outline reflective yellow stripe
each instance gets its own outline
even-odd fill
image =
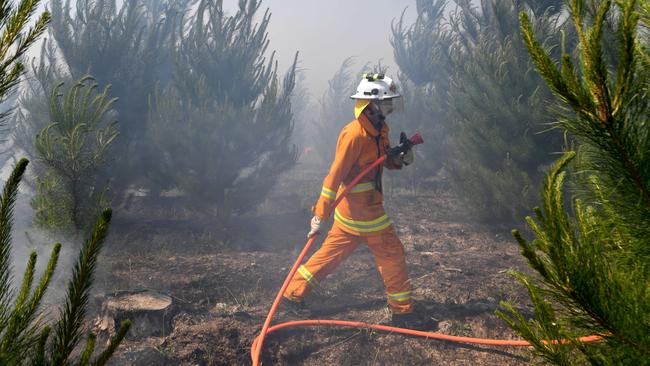
[[[375,188],[374,186],[374,182],[366,182],[364,183],[360,183],[354,186],[349,192],[352,193],[359,193],[373,190]],[[341,183],[341,187],[345,188],[346,187],[342,184]]]
[[[334,200],[336,197],[336,192],[328,188],[323,186],[322,188],[321,195],[329,199]]]
[[[352,230],[365,233],[372,232],[380,231],[390,226],[392,222],[386,214],[374,220],[368,221],[361,221],[348,219],[342,216],[337,208],[335,211],[334,219],[341,224],[346,227]]]
[[[337,208],[334,213],[338,214],[343,222],[348,223],[352,225],[367,226],[373,226],[383,222],[388,219],[387,215],[385,214],[374,220],[369,221],[365,221],[348,219],[342,216]]]
[[[318,286],[318,282],[314,277],[307,269],[304,265],[301,265],[298,269],[299,274],[313,287],[315,288]]]
[[[411,300],[411,291],[407,291],[405,292],[398,293],[392,294],[388,294],[389,299],[400,302],[405,302]]]
[[[395,294],[388,293],[388,296],[391,297],[397,297],[410,296],[411,293],[413,293],[409,290],[410,291],[407,291],[399,293],[393,293]]]

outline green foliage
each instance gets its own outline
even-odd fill
[[[417,180],[435,175],[449,156],[449,137],[450,119],[447,103],[451,77],[454,66],[451,53],[454,42],[453,34],[445,23],[444,10],[447,4],[446,0],[418,0],[416,4],[417,20],[409,27],[404,26],[403,15],[399,21],[393,24],[391,42],[393,46],[395,59],[400,69],[400,91],[402,95],[403,111],[397,112],[391,118],[391,124],[409,133],[420,131],[427,142],[413,151],[418,155],[417,163],[405,171],[410,178]]]
[[[297,154],[290,141],[292,130],[291,94],[295,83],[295,64],[291,68],[284,80],[279,80],[275,57],[265,58],[269,42],[266,30],[271,17],[268,11],[258,20],[259,1],[242,2],[239,11],[232,16],[225,15],[221,2],[202,1],[130,0],[118,4],[115,0],[83,0],[78,2],[55,0],[52,4],[51,42],[44,45],[41,57],[34,65],[34,76],[21,100],[21,111],[16,130],[16,142],[34,157],[41,153],[33,146],[33,136],[49,125],[50,93],[60,80],[77,80],[83,75],[92,74],[101,88],[111,84],[111,94],[120,99],[112,108],[119,114],[120,138],[114,141],[110,154],[111,164],[98,166],[92,177],[92,194],[98,198],[110,180],[112,198],[120,205],[130,203],[129,188],[143,188],[148,191],[145,208],[157,203],[162,189],[178,189],[186,195],[194,209],[228,214],[235,200],[244,199],[236,205],[243,211],[260,201],[273,184],[275,176],[294,164]],[[55,209],[61,212],[71,211],[75,203],[60,199],[66,193],[63,177],[37,167],[39,197],[50,197],[37,203],[47,215],[44,221],[46,226],[76,226],[75,222],[64,215],[50,215]]]
[[[98,256],[106,236],[111,217],[111,209],[106,209],[101,215],[92,234],[83,246],[68,286],[65,303],[58,320],[51,326],[45,326],[41,309],[42,300],[49,285],[57,264],[61,246],[58,242],[54,247],[46,268],[38,283],[34,287],[34,273],[37,260],[36,252],[31,253],[18,294],[12,289],[11,272],[11,250],[12,214],[18,192],[18,187],[28,164],[27,159],[21,159],[16,165],[4,188],[0,203],[0,365],[66,365],[72,363],[82,365],[104,365],[112,355],[130,327],[130,321],[125,321],[106,349],[90,362],[95,345],[95,335],[89,334],[83,353],[79,356],[71,356],[75,348],[82,341],[83,323],[86,312],[89,293]]]
[[[49,110],[50,106],[49,98],[52,90],[58,82],[69,79],[64,71],[56,65],[56,59],[55,50],[45,38],[42,43],[38,62],[33,59],[28,76],[22,84],[22,90],[17,101],[21,107],[17,109],[12,121],[14,146],[25,151],[28,157],[36,157],[38,153],[35,145],[35,137],[40,131],[51,123]],[[45,170],[38,165],[32,167],[38,176],[45,174]],[[29,179],[25,183],[30,184]]]
[[[419,85],[432,83],[432,87],[444,87],[446,76],[450,74],[449,53],[452,42],[451,35],[448,28],[444,24],[444,9],[447,4],[446,0],[417,0],[416,5],[417,17],[415,23],[408,27],[404,25],[403,13],[399,21],[392,24],[392,36],[390,40],[393,47],[394,56],[401,71],[407,74],[408,78]]]
[[[281,83],[279,79],[273,54],[268,61],[264,56],[268,46],[267,29],[270,19],[268,9],[256,24],[260,1],[240,1],[238,11],[232,15],[225,15],[221,1],[201,1],[195,14],[178,36],[179,41],[174,52],[175,64],[173,81],[169,87],[158,89],[151,99],[151,112],[149,116],[149,135],[161,152],[158,181],[168,188],[180,188],[194,207],[217,216],[226,216],[231,213],[245,210],[260,202],[280,175],[296,163],[297,153],[290,143],[292,128],[291,94],[295,84],[296,60]]]
[[[38,38],[44,31],[50,19],[50,13],[46,11],[41,14],[32,27],[25,31],[30,19],[40,4],[40,0],[22,0],[20,2],[2,1],[0,5],[0,103],[6,101],[8,96],[17,84],[21,75],[25,68],[21,60],[22,57],[28,49]],[[7,112],[0,113],[0,121],[7,117]]]
[[[552,153],[561,150],[562,142],[560,134],[546,132],[553,117],[546,111],[552,95],[539,76],[532,71],[533,65],[522,40],[518,36],[517,14],[522,11],[530,15],[534,22],[534,27],[547,45],[556,47],[560,42],[560,17],[555,6],[541,10],[535,2],[496,1],[484,0],[479,11],[468,1],[459,2],[459,8],[451,20],[451,26],[457,39],[453,57],[455,68],[449,92],[449,107],[453,123],[451,127],[452,153],[448,166],[455,188],[470,212],[480,220],[496,222],[514,222],[520,219],[532,204],[536,203],[537,182],[553,158]]]
[[[35,146],[38,153],[39,161],[44,167],[45,174],[36,180],[36,195],[32,201],[32,206],[35,210],[34,219],[37,225],[51,230],[78,233],[89,227],[107,202],[105,189],[99,179],[99,171],[106,163],[108,150],[118,134],[115,123],[112,119],[110,111],[115,100],[108,97],[109,87],[104,88],[102,92],[97,92],[97,85],[91,77],[84,77],[62,93],[63,82],[50,91],[49,116],[50,124],[43,128],[36,136]]]
[[[552,119],[546,111],[552,95],[539,76],[531,71],[533,66],[523,41],[518,37],[517,13],[525,10],[534,20],[534,26],[550,45],[560,45],[562,26],[558,1],[480,1],[478,9],[472,1],[455,0],[456,7],[445,17],[446,0],[417,0],[417,20],[410,26],[405,26],[402,18],[393,25],[391,41],[396,59],[402,73],[400,77],[405,106],[403,114],[397,113],[392,122],[404,129],[421,131],[427,143],[415,150],[419,158],[411,172],[413,178],[419,180],[435,175],[442,166],[451,180],[451,184],[470,214],[479,220],[491,222],[512,222],[519,219],[535,201],[536,183],[552,160],[552,153],[561,149],[562,142],[560,134],[546,132]]]
[[[44,326],[44,316],[41,312],[41,303],[56,267],[62,245],[56,244],[43,274],[38,282],[34,284],[37,256],[35,252],[31,253],[24,273],[22,284],[16,290],[12,285],[12,268],[11,264],[13,211],[18,193],[19,184],[29,162],[22,158],[16,165],[6,183],[0,201],[0,365],[63,365],[73,361],[70,356],[79,341],[95,264],[106,234],[111,215],[110,209],[105,210],[97,224],[94,233],[84,246],[69,285],[69,290],[65,302],[75,306],[67,306],[61,318],[53,328],[58,337],[50,341],[51,326]],[[42,32],[49,19],[49,13],[44,12],[26,35],[22,31],[40,2],[25,0],[18,3],[4,1],[0,3],[0,20],[2,35],[0,46],[0,100],[4,100],[16,83],[24,66],[17,60]],[[92,361],[93,365],[104,365],[110,357],[130,326],[128,320],[122,326],[116,337],[112,339],[107,349]],[[82,365],[90,364],[95,336],[91,335],[80,362],[74,362]],[[56,347],[59,337],[66,340],[67,348]],[[72,322],[72,326],[64,326]]]
[[[527,219],[536,237],[532,242],[523,238],[517,231],[513,233],[530,265],[540,276],[533,277],[518,273],[514,274],[527,288],[535,309],[535,318],[527,319],[518,312],[512,304],[503,303],[506,311],[497,314],[534,346],[536,353],[551,363],[561,365],[590,364],[607,365],[613,364],[638,365],[649,364],[650,356],[650,251],[650,136],[648,130],[650,114],[649,90],[650,68],[642,61],[647,58],[648,35],[639,26],[638,2],[631,0],[617,2],[617,9],[613,10],[611,1],[598,1],[595,16],[588,18],[584,0],[569,0],[568,8],[579,42],[575,55],[564,54],[558,63],[538,39],[525,12],[520,17],[522,35],[539,72],[557,97],[564,114],[557,126],[572,133],[580,144],[577,153],[569,153],[557,162],[547,176],[543,192],[543,210],[535,209],[536,219]],[[567,211],[563,196],[564,168],[575,155],[576,159],[574,176],[577,196],[572,217]],[[604,48],[604,22],[614,18],[619,57],[615,64],[607,63]],[[576,339],[589,333],[604,336],[601,342],[584,344]],[[546,341],[564,339],[564,345]]]
[[[108,175],[115,179],[116,191],[121,192],[130,184],[142,184],[149,174],[151,163],[159,155],[146,138],[148,101],[157,83],[164,85],[170,81],[173,68],[171,49],[173,43],[172,34],[182,22],[182,15],[193,0],[168,1],[160,0],[125,0],[118,6],[115,0],[85,0],[73,1],[53,0],[50,5],[52,10],[52,24],[50,29],[53,42],[61,56],[51,66],[58,66],[66,77],[76,80],[88,74],[92,75],[101,87],[111,84],[112,94],[121,100],[115,106],[120,116],[121,138],[115,142],[115,163],[109,169]],[[49,91],[58,79],[50,80]]]

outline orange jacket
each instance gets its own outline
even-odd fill
[[[315,215],[325,218],[331,216],[332,205],[337,195],[365,168],[386,152],[390,145],[388,136],[389,128],[384,122],[381,132],[377,130],[365,115],[361,114],[358,119],[354,120],[343,128],[338,139],[335,158],[330,168],[329,174],[324,179],[320,196],[312,211]],[[381,176],[383,168],[379,166],[365,176],[350,192],[346,198],[341,201],[334,213],[335,225],[347,232],[358,235],[366,236],[378,234],[392,226],[392,222],[387,216],[383,207],[383,196],[381,192]],[[387,159],[384,165],[389,169],[400,169],[402,165],[396,165],[391,159]]]

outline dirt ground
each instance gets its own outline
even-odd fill
[[[268,201],[255,212],[222,225],[207,221],[173,220],[173,213],[164,213],[146,222],[135,222],[127,215],[117,216],[112,233],[100,260],[95,291],[99,299],[116,291],[150,289],[172,296],[175,304],[167,327],[157,336],[129,337],[120,347],[111,365],[250,365],[250,344],[259,331],[275,295],[304,242],[310,216],[308,208],[319,189],[322,171],[301,171],[276,187]],[[526,292],[506,272],[510,269],[525,270],[526,266],[507,230],[474,223],[458,208],[457,200],[446,191],[444,183],[432,182],[416,191],[402,190],[387,180],[386,206],[405,245],[415,296],[438,323],[438,331],[445,334],[506,339],[518,338],[494,313],[502,299],[526,304]],[[263,353],[264,365],[525,365],[531,362],[529,351],[510,347],[487,347],[450,343],[365,330],[318,327],[281,330],[267,337]],[[306,300],[318,318],[351,320],[380,323],[388,321],[383,286],[370,252],[363,245],[332,275],[323,283],[323,289]],[[288,316],[278,316],[274,322],[286,320]]]

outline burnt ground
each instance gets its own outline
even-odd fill
[[[132,220],[128,214],[117,215],[111,235],[100,260],[95,290],[99,296],[125,290],[152,289],[171,296],[175,304],[169,326],[156,336],[128,338],[119,348],[112,365],[250,365],[250,343],[260,330],[272,300],[304,242],[310,216],[308,208],[320,185],[322,172],[303,171],[278,186],[264,205],[256,212],[222,225],[212,222],[170,218],[183,216],[167,210],[145,222]],[[438,331],[446,334],[505,339],[518,338],[494,313],[501,299],[526,303],[526,291],[505,272],[510,269],[525,270],[526,266],[515,242],[505,229],[471,222],[460,209],[456,199],[447,192],[443,182],[430,182],[416,192],[398,189],[388,181],[385,205],[405,246],[416,298],[425,305],[430,316],[438,321]],[[268,336],[263,352],[264,364],[291,365],[297,364],[312,365],[524,365],[532,362],[526,349],[464,345],[364,330],[320,327],[281,330]],[[362,245],[340,268],[323,283],[323,289],[308,299],[308,303],[319,318],[354,320],[376,323],[388,321],[383,286],[370,252]],[[285,315],[277,317],[275,322],[289,318]]]

